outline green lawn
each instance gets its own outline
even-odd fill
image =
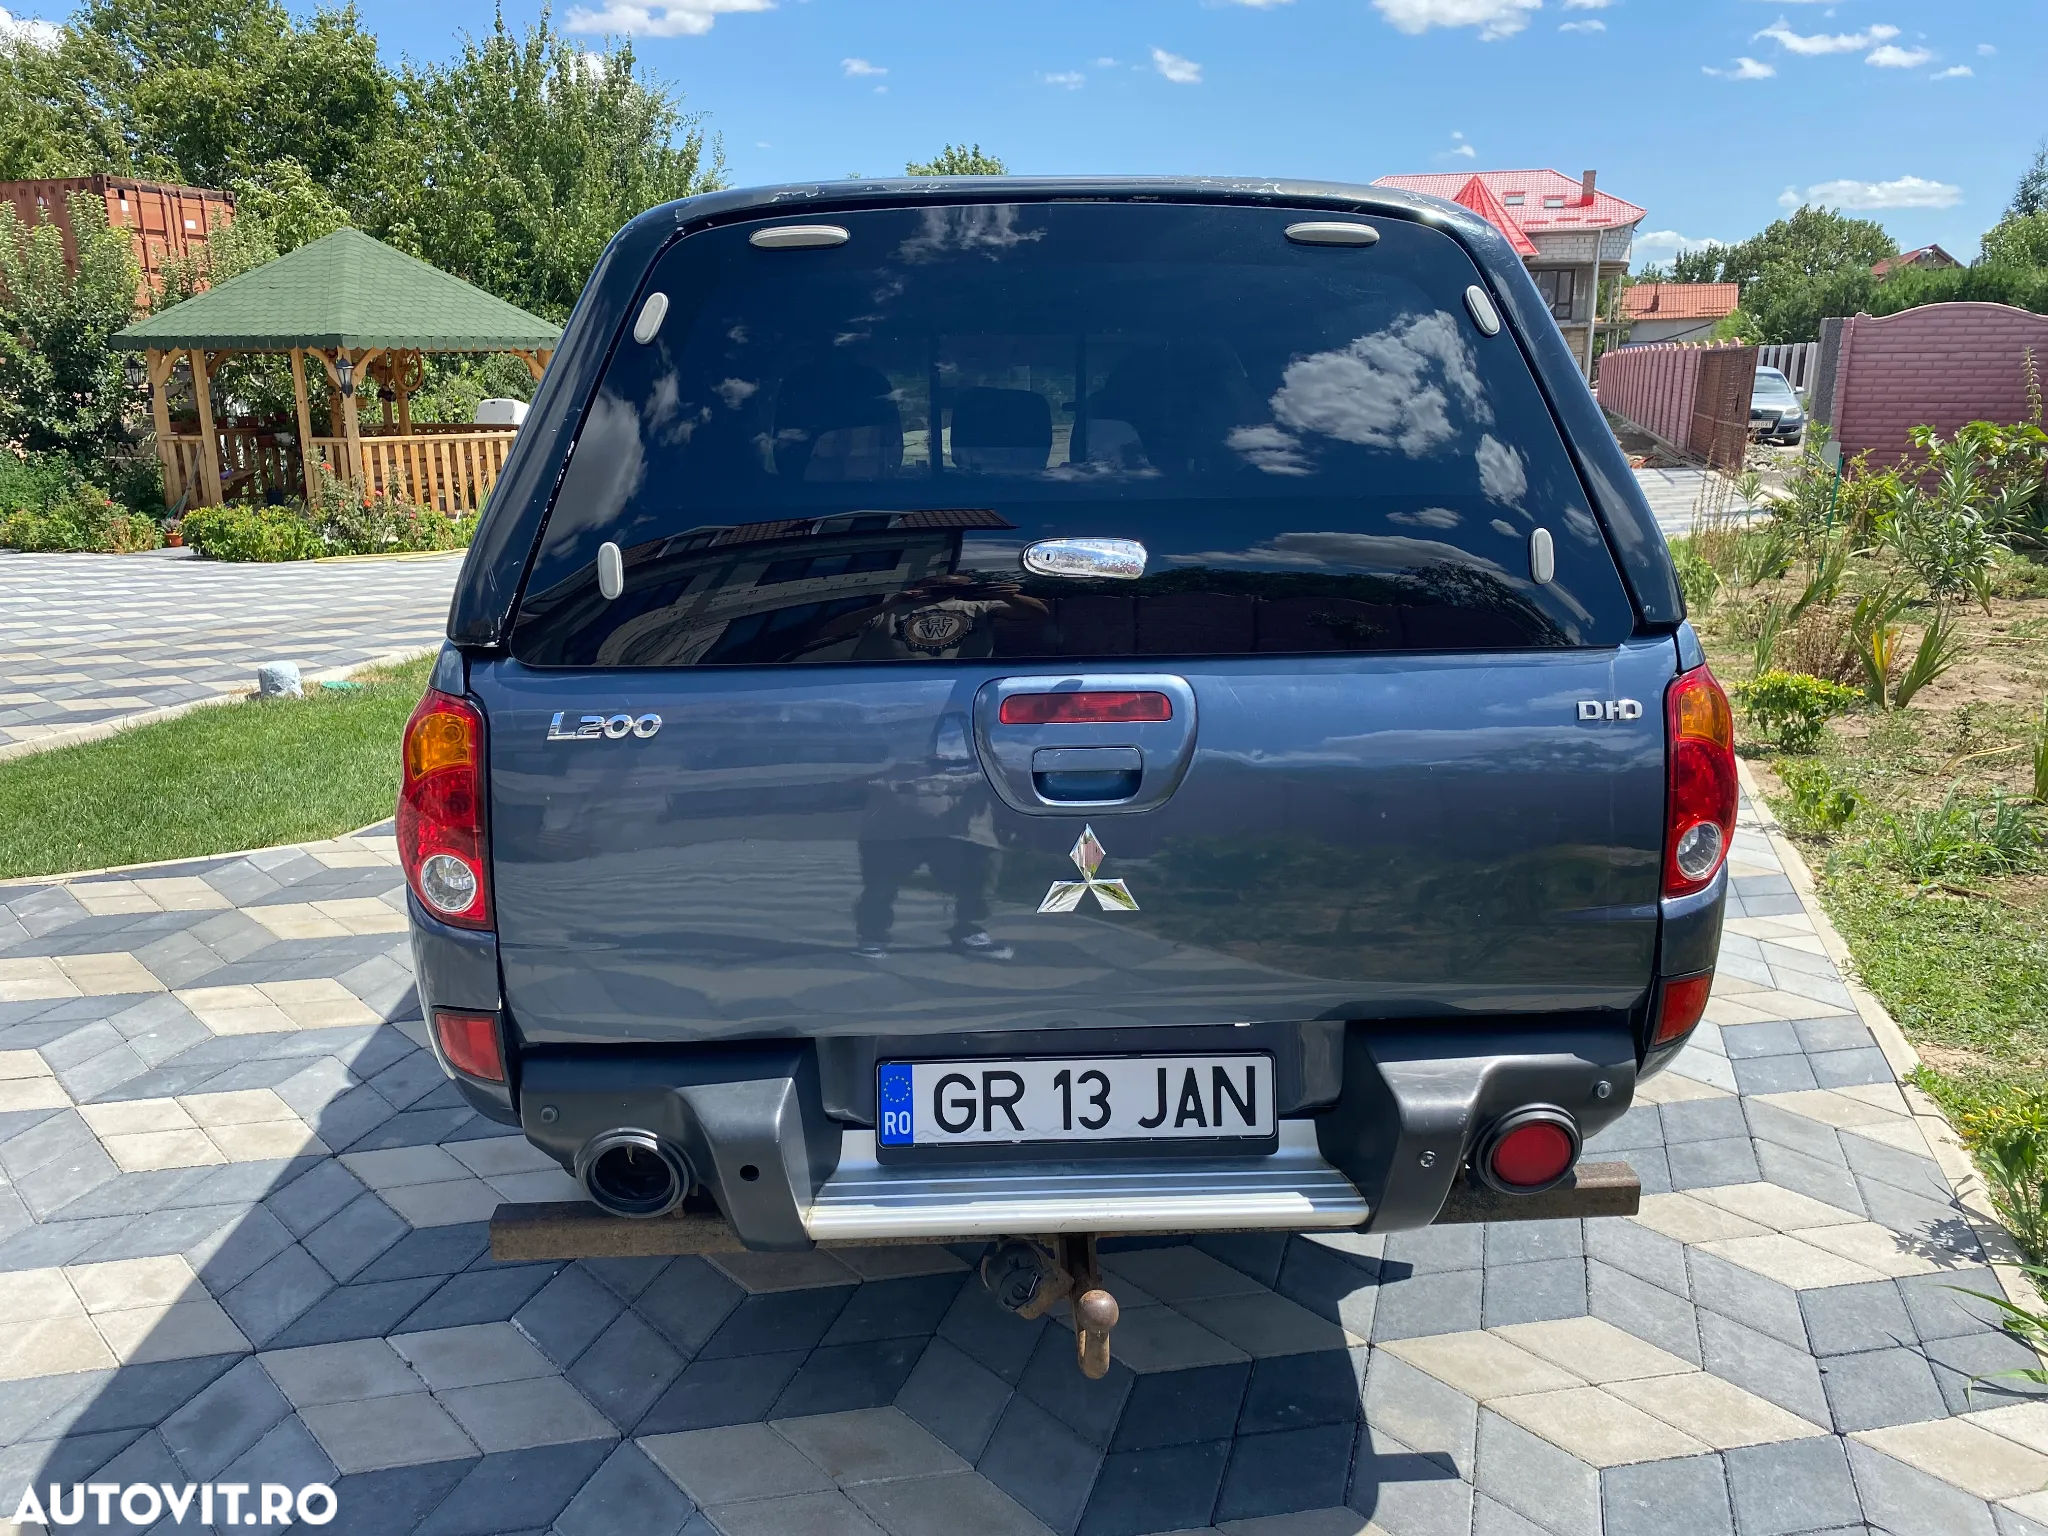
[[[390,815],[398,786],[400,735],[424,688],[433,658],[426,656],[395,668],[364,671],[361,690],[329,691],[313,686],[303,700],[248,701],[208,707],[98,741],[0,763],[0,879],[222,853],[337,835]]]

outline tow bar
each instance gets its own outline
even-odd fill
[[[1028,1320],[1043,1316],[1061,1299],[1072,1297],[1078,1366],[1084,1376],[1099,1380],[1108,1373],[1111,1355],[1111,1332],[1121,1316],[1117,1301],[1101,1284],[1095,1234],[1071,1234],[1048,1239],[1007,1238],[1000,1241],[982,1258],[981,1280],[1003,1307]]]

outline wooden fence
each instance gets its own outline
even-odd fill
[[[360,439],[361,461],[350,476],[346,439],[315,436],[311,445],[321,464],[338,479],[356,478],[368,493],[456,515],[479,510],[502,470],[516,436],[517,428],[455,424],[416,424],[411,434],[366,434]],[[227,500],[299,499],[304,493],[302,458],[291,435],[255,428],[217,429],[223,492]],[[202,467],[203,439],[194,432],[165,439],[169,504],[206,505]]]

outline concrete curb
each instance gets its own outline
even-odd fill
[[[0,763],[57,749],[107,739],[128,730],[182,716],[198,709],[252,698],[250,691],[234,690],[141,711],[115,719],[93,722],[42,738],[0,745]],[[394,665],[437,650],[436,646],[404,648],[345,665],[303,674],[305,683],[336,682],[363,668]]]
[[[1824,910],[1812,872],[1795,845],[1786,836],[1766,802],[1748,762],[1736,760],[1743,789],[1762,818],[1762,828],[1851,995],[1853,1004],[1891,1065],[1904,1098],[2011,1303],[2038,1312],[2044,1310],[2043,1298],[2021,1269],[2022,1254],[1992,1209],[1986,1184],[1956,1132],[1934,1100],[1907,1078],[1921,1063],[1916,1051],[1883,1005],[1856,977],[1853,955]]]

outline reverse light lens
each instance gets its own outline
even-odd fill
[[[1560,1125],[1547,1121],[1533,1121],[1516,1128],[1500,1138],[1491,1155],[1491,1169],[1499,1183],[1513,1188],[1534,1190],[1554,1183],[1570,1168],[1577,1150],[1574,1140]]]
[[[1153,691],[1091,691],[1087,692],[1021,693],[1004,698],[999,711],[999,721],[1005,725],[1071,723],[1157,723],[1173,719],[1172,701],[1166,694]]]
[[[1682,1038],[1696,1027],[1703,1015],[1710,996],[1714,975],[1711,970],[1689,976],[1663,979],[1658,983],[1651,1042],[1653,1047],[1662,1047]]]
[[[487,1081],[504,1082],[506,1077],[496,1017],[492,1014],[436,1009],[434,1015],[436,1032],[450,1064],[467,1075]]]
[[[485,929],[492,925],[487,874],[487,853],[482,784],[483,740],[481,715],[465,700],[429,689],[409,721],[402,742],[403,775],[397,806],[396,829],[400,858],[415,896],[441,920],[457,926]]]
[[[1734,829],[1738,791],[1733,744],[1732,716],[1725,693],[1705,665],[1680,675],[1665,695],[1669,749],[1666,850],[1663,891],[1667,897],[1691,894],[1708,885],[1721,867]]]

